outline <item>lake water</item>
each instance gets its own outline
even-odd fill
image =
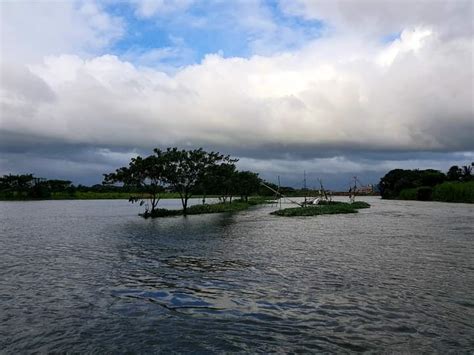
[[[376,198],[361,198],[373,206],[357,214],[294,218],[279,217],[268,215],[276,206],[260,206],[240,213],[207,215],[148,220],[137,217],[137,207],[120,200],[78,201],[0,202],[0,349],[7,353],[26,352],[192,352],[351,352],[358,351],[449,352],[468,352],[474,350],[474,205],[408,201],[383,201]],[[178,207],[178,201],[163,201],[165,207]]]

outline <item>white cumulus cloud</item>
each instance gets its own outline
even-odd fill
[[[266,155],[275,163],[301,154],[307,157],[326,156],[315,162],[320,166],[368,169],[368,165],[353,166],[344,159],[344,152],[394,151],[399,152],[468,152],[474,150],[473,61],[473,42],[469,23],[457,24],[472,7],[466,1],[436,2],[428,10],[425,1],[412,2],[412,13],[404,2],[396,10],[393,1],[380,2],[360,1],[356,11],[364,11],[363,21],[350,12],[356,2],[296,1],[280,3],[286,14],[326,20],[340,30],[309,42],[297,49],[272,55],[228,58],[220,54],[209,54],[198,64],[181,66],[170,74],[160,70],[158,66],[146,67],[147,60],[134,64],[112,54],[94,55],[94,50],[101,47],[107,54],[107,46],[124,32],[122,20],[107,13],[95,2],[34,3],[32,13],[25,4],[2,3],[2,52],[0,86],[0,131],[7,137],[31,137],[60,144],[101,147],[113,153],[115,148],[125,151],[171,145],[216,147],[230,152],[237,151],[248,158]],[[146,17],[172,3],[139,3],[137,9]],[[395,40],[383,42],[380,36],[398,30],[400,34]],[[360,24],[363,29],[360,36],[347,30]],[[188,6],[184,1],[172,6]],[[453,20],[441,16],[453,14]]]
[[[43,63],[29,66],[29,71],[16,81],[12,78],[2,83],[2,129],[53,137],[72,142],[151,147],[157,144],[193,144],[259,147],[277,144],[287,145],[289,149],[302,145],[317,149],[464,150],[472,149],[472,133],[474,128],[472,98],[472,43],[465,39],[441,40],[435,33],[420,29],[407,29],[397,41],[384,45],[366,44],[364,48],[349,42],[334,48],[331,41],[317,41],[299,51],[266,57],[256,56],[249,58],[224,58],[218,55],[208,55],[200,64],[188,66],[171,75],[149,68],[137,67],[114,56],[108,55],[87,59],[69,55],[46,57]],[[51,92],[47,100],[32,93],[19,99],[18,90],[30,91],[36,86],[40,92]],[[24,107],[31,108],[29,115],[25,115]]]

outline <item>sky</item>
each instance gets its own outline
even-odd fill
[[[283,185],[301,187],[305,171],[310,188],[321,178],[329,189],[346,189],[355,174],[363,184],[375,183],[392,168],[432,168],[445,171],[452,165],[466,165],[474,161],[473,26],[473,2],[469,0],[192,0],[16,1],[0,0],[0,174],[31,173],[41,177],[69,179],[75,183],[90,184],[101,183],[103,174],[128,164],[131,157],[151,154],[153,148],[175,146],[186,149],[201,147],[238,157],[238,169],[257,171],[264,178],[275,182],[280,175]]]

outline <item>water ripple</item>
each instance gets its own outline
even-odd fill
[[[474,349],[473,259],[474,229],[471,220],[474,210],[471,205],[370,200],[372,208],[351,216],[323,216],[307,219],[280,219],[267,213],[276,207],[266,206],[235,214],[181,217],[149,221],[141,220],[125,201],[53,201],[0,204],[0,349],[8,353],[25,352],[207,352],[333,352],[342,353],[365,352],[425,353],[468,352]]]

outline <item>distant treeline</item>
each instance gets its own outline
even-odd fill
[[[7,200],[55,199],[93,198],[125,198],[132,193],[137,193],[141,190],[134,187],[124,186],[120,187],[116,186],[109,186],[98,184],[92,186],[74,185],[70,180],[48,179],[34,176],[34,174],[26,174],[14,175],[10,174],[0,177],[0,199]]]
[[[381,180],[379,186],[382,198],[387,199],[399,199],[429,201],[459,202],[474,203],[474,177],[472,173],[473,162],[471,165],[461,166],[452,166],[446,173],[436,170],[431,169],[423,170],[411,170],[395,169],[386,174]]]
[[[22,174],[16,175],[10,174],[0,177],[0,200],[23,200],[46,199],[127,199],[132,195],[141,194],[146,194],[146,187],[142,186],[99,184],[88,186],[80,184],[74,185],[71,181],[67,180],[41,178],[37,177],[33,174]],[[303,196],[307,195],[312,196],[318,193],[318,190],[301,188],[299,189],[287,186],[278,187],[276,184],[263,180],[261,181],[275,190],[279,190],[284,195],[290,197]],[[157,190],[166,198],[177,198],[180,196],[171,190],[161,186]],[[275,196],[274,192],[260,185],[254,194],[260,196]],[[197,186],[193,192],[195,196],[202,196],[205,194],[203,189]],[[213,197],[219,197],[218,193],[215,188],[208,196]],[[341,193],[333,193],[336,195]]]
[[[132,202],[139,202],[152,211],[156,208],[161,198],[180,198],[183,204],[183,210],[187,209],[187,201],[192,196],[201,196],[204,203],[206,197],[217,197],[223,202],[231,202],[235,195],[246,201],[250,195],[273,196],[274,192],[262,185],[263,180],[259,178],[258,174],[250,171],[238,171],[235,164],[238,160],[215,152],[207,152],[202,149],[188,150],[180,150],[176,148],[169,148],[165,150],[155,149],[152,155],[145,157],[138,156],[130,161],[129,165],[118,169],[114,173],[104,174],[104,183],[91,186],[75,185],[69,180],[48,179],[36,177],[32,174],[14,175],[5,175],[0,178],[0,199],[7,200],[56,199],[86,199],[119,198],[128,199]],[[266,181],[265,184],[285,194],[295,195],[298,191],[289,187],[280,187]]]

